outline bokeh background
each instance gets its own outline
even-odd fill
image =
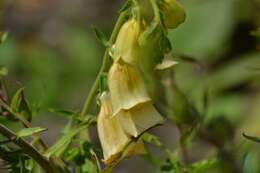
[[[0,31],[9,31],[9,37],[0,47],[0,65],[6,66],[9,71],[8,77],[5,79],[10,93],[14,93],[17,88],[25,87],[25,93],[32,107],[39,108],[41,112],[34,119],[33,123],[50,129],[44,136],[50,144],[54,142],[60,130],[67,121],[66,116],[52,113],[47,109],[54,108],[80,110],[101,64],[104,48],[97,40],[91,29],[91,25],[95,25],[105,33],[109,35],[115,23],[120,7],[124,2],[123,0],[16,0],[0,0]],[[187,16],[186,22],[176,29],[169,32],[169,37],[173,45],[173,53],[196,59],[203,65],[203,69],[197,67],[197,64],[183,61],[176,67],[176,82],[179,87],[188,98],[199,110],[202,105],[202,99],[205,87],[209,92],[207,121],[219,117],[224,117],[232,126],[235,132],[232,140],[237,145],[242,144],[244,150],[249,152],[249,161],[251,166],[244,169],[249,173],[259,173],[259,157],[260,145],[252,143],[242,137],[242,132],[255,136],[260,136],[260,47],[259,38],[253,33],[260,25],[260,0],[180,0],[186,10]],[[135,173],[154,172],[153,168],[140,157],[136,157],[122,163],[117,169],[117,173],[137,172]],[[161,127],[157,127],[154,131],[169,148],[174,149],[179,136],[174,124],[169,121]],[[205,158],[214,153],[214,149],[200,141],[196,141],[194,145],[189,148],[191,156],[195,160],[199,158]]]

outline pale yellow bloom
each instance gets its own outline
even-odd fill
[[[111,96],[113,111],[113,115],[117,115],[120,111],[124,110],[128,110],[138,105],[139,104],[145,103],[151,101],[151,98],[148,96],[145,85],[138,70],[133,66],[129,64],[125,63],[121,60],[114,62],[114,63],[109,71],[108,78],[108,83]]]
[[[97,125],[98,129],[98,133],[102,147],[103,150],[104,160],[105,163],[109,163],[118,157],[119,154],[130,141],[130,139],[126,134],[122,128],[118,119],[116,118],[111,118],[112,114],[112,110],[110,98],[109,94],[105,93],[103,93],[100,99],[101,101],[101,107],[100,112],[98,116]]]
[[[154,107],[151,102],[147,102],[147,103],[140,104],[128,110],[123,110],[119,112],[116,116],[119,120],[123,128],[126,132],[128,134],[134,137],[137,137],[144,132],[150,128],[163,122],[163,118],[162,117],[159,113]]]
[[[123,128],[122,127],[121,123],[117,117],[112,117],[112,107],[110,98],[110,94],[105,92],[101,95],[100,99],[101,103],[101,108],[98,117],[97,123],[98,133],[102,148],[103,149],[104,161],[105,164],[110,164],[116,160],[125,157],[144,153],[145,149],[144,150],[144,145],[142,141],[138,140],[138,142],[132,142],[130,136],[126,134]]]
[[[164,18],[164,22],[167,28],[175,28],[182,23],[183,23],[186,17],[186,15],[184,10],[180,3],[176,0],[163,0],[161,4],[162,13]]]
[[[113,48],[114,50],[113,58],[115,61],[119,58],[121,58],[126,62],[131,64],[135,64],[137,61],[139,57],[139,52],[140,48],[138,43],[138,39],[141,33],[143,32],[144,28],[143,24],[139,21],[133,18],[129,20],[121,27],[121,28],[119,32],[115,43]]]

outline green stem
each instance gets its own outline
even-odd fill
[[[155,18],[154,18],[156,22],[161,23],[160,11],[158,7],[157,1],[155,0],[150,0],[151,3],[153,8]]]
[[[17,138],[16,134],[6,127],[4,125],[0,124],[0,133],[7,138],[11,140],[18,146],[21,147],[22,151],[26,154],[27,154],[39,164],[46,173],[56,173],[55,169],[53,166],[40,152],[27,142],[21,138]]]
[[[92,87],[91,88],[89,93],[87,97],[80,115],[81,118],[83,118],[89,111],[91,104],[97,93],[97,91],[99,84],[100,79],[102,75],[106,69],[109,61],[109,51],[110,47],[109,46],[106,50],[104,55],[102,64],[96,79]],[[127,12],[122,12],[119,17],[115,27],[112,33],[111,37],[109,41],[110,45],[112,45],[115,41],[118,33],[121,27],[125,21],[127,17]]]

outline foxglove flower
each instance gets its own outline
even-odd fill
[[[127,134],[133,136],[133,137],[137,137],[150,128],[162,123],[163,122],[163,118],[162,117],[159,113],[154,107],[151,102],[147,102],[136,106],[128,110],[122,110],[115,116],[118,117],[120,123]]]
[[[113,111],[113,116],[117,114],[121,111],[124,110],[128,110],[138,105],[139,104],[145,103],[151,101],[151,98],[148,96],[144,82],[142,79],[140,74],[137,69],[133,66],[124,62],[120,60],[114,63],[109,71],[108,78],[108,82],[109,90],[111,94],[111,98]]]
[[[122,127],[122,125],[117,117],[112,117],[112,107],[109,93],[104,92],[101,96],[100,98],[101,104],[101,108],[99,113],[97,122],[98,132],[99,137],[103,151],[104,159],[104,163],[106,164],[110,164],[117,159],[120,158],[123,153],[126,153],[125,157],[126,156],[130,156],[144,153],[144,145],[143,143],[140,139],[136,142],[131,142],[131,140],[130,136],[125,133],[125,131]]]

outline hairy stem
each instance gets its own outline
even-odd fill
[[[42,168],[46,173],[56,173],[54,166],[42,155],[41,154],[40,152],[27,142],[21,138],[17,138],[16,134],[6,127],[4,125],[0,124],[0,133],[4,136],[9,139],[14,143],[21,148],[24,153],[28,155],[36,161]]]
[[[90,91],[87,97],[80,115],[81,119],[83,117],[89,112],[90,106],[97,93],[97,91],[99,84],[100,79],[102,75],[106,69],[109,61],[108,61],[110,56],[109,53],[110,46],[106,50],[104,55],[102,64],[98,74],[94,83],[90,90]],[[125,21],[127,17],[127,12],[122,12],[119,17],[114,29],[111,36],[109,41],[110,45],[111,46],[115,41],[118,33],[122,25]]]

